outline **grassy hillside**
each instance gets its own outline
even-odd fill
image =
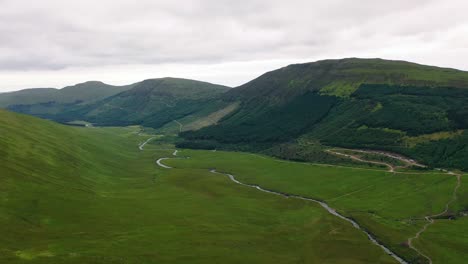
[[[227,105],[226,107],[222,108],[223,104],[214,104],[212,103],[207,106],[203,107],[200,111],[195,112],[182,118],[166,124],[162,127],[157,130],[161,133],[168,134],[177,134],[184,131],[199,130],[199,129],[213,125],[215,125],[226,116],[236,110],[239,106],[239,102],[235,102]]]
[[[317,205],[302,201],[286,199],[233,184],[227,178],[212,174],[206,170],[190,169],[169,170],[158,167],[154,161],[160,157],[171,155],[172,150],[152,150],[158,145],[148,146],[148,150],[140,151],[136,145],[149,137],[138,133],[138,127],[118,128],[88,128],[68,127],[26,116],[0,111],[0,247],[0,263],[214,263],[218,262],[229,263],[350,263],[395,263],[382,250],[369,242],[366,236],[347,223],[329,214]]]
[[[345,59],[321,61],[312,63],[293,65],[267,73],[246,84],[228,91],[223,98],[227,101],[237,100],[242,102],[237,110],[224,118],[215,126],[208,127],[195,132],[187,132],[182,135],[189,141],[182,144],[186,146],[199,147],[213,146],[230,149],[229,145],[258,145],[257,150],[269,148],[280,143],[298,144],[307,142],[346,147],[384,149],[404,153],[418,159],[432,166],[468,169],[468,165],[461,160],[468,158],[468,143],[464,131],[468,126],[468,112],[466,108],[468,101],[468,73],[456,70],[426,66],[400,61],[389,61],[377,59]],[[450,137],[435,137],[430,135],[454,135]]]

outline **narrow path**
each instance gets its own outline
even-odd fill
[[[388,152],[375,150],[350,149],[343,149],[346,150],[362,153],[371,154],[377,154],[381,155],[398,160],[405,163],[407,165],[401,167],[405,168],[410,166],[421,167],[419,168],[424,168],[428,167],[424,165],[419,163],[412,159],[396,154]],[[325,151],[335,155],[337,155],[344,156],[352,159],[357,161],[369,163],[379,164],[387,166],[391,172],[396,172],[395,169],[399,166],[395,166],[391,164],[384,162],[379,162],[362,159],[355,155],[341,153],[341,152],[331,150],[327,150]]]
[[[363,191],[368,189],[374,187],[374,185],[370,185],[365,187],[364,187],[360,189],[347,193],[344,194],[333,198],[328,199],[325,201],[335,201],[343,197],[349,196]]]
[[[327,152],[335,155],[342,156],[355,160],[361,162],[374,164],[387,166],[389,168],[389,172],[395,172],[395,167],[392,165],[388,163],[375,161],[365,160],[358,157],[354,155],[342,153],[330,150],[324,150]]]
[[[445,214],[449,211],[450,204],[451,204],[457,200],[457,192],[461,185],[461,174],[453,173],[455,172],[448,171],[447,173],[451,175],[455,175],[457,179],[457,181],[456,186],[455,186],[453,191],[452,198],[446,203],[444,211],[440,213],[433,215],[429,215],[424,217],[427,222],[414,236],[408,239],[408,246],[422,256],[428,260],[429,264],[433,263],[431,258],[427,255],[423,253],[417,248],[412,244],[414,240],[419,238],[421,234],[425,232],[431,224],[432,225],[435,221],[433,218],[441,216]]]
[[[152,137],[148,139],[144,142],[139,145],[139,149],[142,150],[143,150],[144,146],[150,141],[154,139],[156,137]]]
[[[158,165],[163,168],[167,169],[171,169],[173,168],[162,163],[163,160],[166,160],[171,158],[163,157],[165,158],[160,158],[156,161],[157,165]],[[174,156],[177,156],[178,150],[174,150],[175,151],[171,154]]]
[[[242,182],[238,180],[231,174],[224,173],[218,172],[214,169],[209,172],[227,176],[231,181],[240,185],[256,189],[263,192],[280,196],[287,198],[291,198],[303,200],[312,202],[317,203],[325,209],[331,214],[348,222],[352,224],[353,227],[365,233],[370,241],[374,244],[378,246],[382,249],[389,255],[395,259],[398,263],[403,264],[409,264],[397,255],[384,245],[377,240],[372,234],[368,232],[360,226],[357,222],[352,219],[345,216],[337,212],[334,208],[330,207],[327,203],[314,199],[306,197],[284,193],[266,189],[258,185],[247,184]],[[171,158],[164,157],[157,160],[157,164],[162,167],[166,169],[170,169],[172,168],[160,162]],[[177,150],[172,154],[176,157]]]
[[[176,120],[172,120],[179,125],[179,132],[182,132],[183,124]]]
[[[363,168],[357,167],[338,165],[327,164],[323,163],[319,163],[303,162],[299,161],[283,160],[270,157],[265,157],[261,155],[252,153],[247,153],[250,155],[264,159],[272,159],[280,163],[284,163],[297,164],[309,166],[315,166],[330,167],[343,168],[357,170],[361,170],[372,171],[381,172],[385,170],[379,169]],[[430,172],[409,172],[401,171],[403,172],[398,171],[394,171],[393,173],[400,174],[410,174],[414,175],[427,174]]]
[[[428,167],[424,165],[419,163],[412,159],[397,154],[384,151],[372,150],[353,149],[349,149],[356,152],[371,154],[378,154],[389,157],[390,158],[396,159],[403,162],[408,164],[409,165],[424,168]]]
[[[427,255],[422,252],[416,247],[414,246],[413,241],[419,238],[421,234],[425,232],[428,228],[431,225],[435,222],[434,218],[441,216],[447,213],[451,204],[457,200],[457,192],[461,185],[461,174],[446,170],[442,169],[437,169],[448,174],[456,176],[457,182],[454,188],[453,192],[452,197],[445,205],[445,209],[441,212],[437,214],[424,216],[424,218],[427,222],[414,236],[409,238],[407,241],[409,247],[417,252],[421,256],[428,260],[429,264],[433,263],[431,258]],[[348,149],[356,152],[378,154],[382,155],[402,161],[412,166],[415,166],[425,168],[426,166],[418,163],[411,159],[394,154],[382,151],[374,151],[362,150]],[[382,162],[376,162],[362,159],[356,156],[342,153],[330,150],[325,150],[328,152],[337,155],[345,156],[354,160],[371,163],[379,164],[383,164],[390,168],[390,172],[394,172],[394,168],[392,165]]]
[[[162,164],[161,162],[164,160],[171,159],[169,158],[160,158],[156,161],[157,165],[158,165],[163,168],[167,169],[171,169],[172,167]]]

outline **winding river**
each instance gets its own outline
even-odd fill
[[[327,203],[314,199],[301,196],[284,193],[266,189],[258,185],[248,184],[242,182],[238,180],[231,174],[219,172],[213,169],[209,172],[226,176],[233,182],[240,185],[256,189],[260,191],[275,195],[281,196],[287,198],[291,198],[303,200],[312,202],[317,203],[321,206],[331,214],[344,220],[352,224],[352,226],[359,230],[367,235],[368,239],[374,244],[380,247],[386,253],[395,259],[398,263],[403,264],[408,264],[408,263],[387,247],[381,243],[370,233],[361,227],[357,222],[352,219],[345,216],[337,212],[334,208],[330,207]],[[160,158],[155,162],[161,167],[167,169],[171,169],[173,168],[162,163],[163,160],[172,159],[168,157]],[[177,150],[173,151],[173,156],[177,156]]]

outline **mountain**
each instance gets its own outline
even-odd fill
[[[12,92],[0,93],[0,107],[4,108],[12,105],[27,104],[34,104],[44,102],[49,102],[55,100],[56,95],[59,89],[51,88],[32,88],[30,89],[26,89]]]
[[[243,85],[232,89],[222,86],[198,81],[173,78],[151,79],[119,88],[122,92],[98,82],[91,82],[55,91],[51,89],[20,91],[12,94],[2,94],[0,98],[16,98],[16,104],[6,106],[10,110],[64,122],[82,120],[105,126],[141,125],[158,129],[163,132],[180,133],[184,140],[179,146],[197,148],[220,148],[259,151],[283,158],[303,160],[322,160],[323,146],[334,146],[386,150],[405,154],[435,167],[453,167],[468,169],[464,161],[468,156],[468,99],[468,72],[401,61],[348,58],[339,60],[328,60],[292,65],[269,72]],[[35,93],[44,94],[33,99],[30,95]],[[61,97],[47,95],[61,93]]]
[[[426,86],[468,87],[468,73],[459,70],[429,66],[403,61],[397,61],[378,59],[369,59],[349,58],[336,60],[326,60],[309,63],[290,65],[286,67],[266,73],[259,77],[241,86],[231,90],[229,95],[233,97],[241,97],[245,99],[254,98],[261,96],[265,97],[273,103],[291,99],[310,91],[319,91],[323,94],[345,97],[349,96],[363,84],[380,84],[412,86]]]
[[[47,88],[40,88],[28,89],[12,92],[4,93],[0,93],[0,107],[9,109],[18,112],[41,116],[54,115],[72,106],[85,104],[97,101],[103,99],[129,89],[133,86],[132,85],[120,86],[114,86],[96,81],[87,82],[65,87],[61,89]]]
[[[216,99],[230,88],[224,86],[192,80],[173,78],[161,78],[159,79],[150,79],[130,85],[118,87],[109,86],[99,82],[90,82],[64,88],[60,90],[54,90],[53,96],[44,96],[34,100],[31,95],[39,92],[50,93],[49,89],[38,89],[15,92],[9,97],[5,95],[5,98],[17,104],[6,105],[8,110],[29,114],[62,122],[68,122],[76,120],[85,120],[100,125],[116,125],[120,126],[138,124],[156,128],[160,127],[174,120],[186,117],[187,121],[194,122],[195,119],[210,115],[217,111],[221,111],[230,104]]]
[[[284,144],[282,150],[272,151],[283,158],[290,158],[283,155],[284,149],[292,148],[301,150],[311,145],[326,145],[357,148],[380,149],[401,152],[421,160],[433,166],[468,168],[464,161],[468,156],[468,134],[464,131],[468,126],[468,72],[422,65],[401,61],[390,61],[378,59],[352,59],[328,60],[302,64],[291,65],[265,74],[250,82],[229,91],[223,96],[223,100],[230,102],[240,102],[240,107],[216,125],[193,131],[185,132],[181,134],[187,141],[180,146],[193,147],[219,147],[246,145],[261,151],[279,144]]]
[[[80,102],[81,103],[91,102],[108,97],[131,88],[131,85],[123,86],[114,86],[96,81],[89,81],[87,82],[65,87],[61,89],[47,88],[36,88],[4,93],[0,93],[0,107],[6,107],[14,105],[28,105],[44,103],[51,103],[51,102],[64,104]]]
[[[57,116],[56,119],[63,121],[69,121],[79,119],[88,121],[100,125],[126,125],[139,124],[150,127],[157,128],[165,124],[206,109],[214,111],[228,104],[216,99],[230,88],[224,86],[192,80],[173,78],[161,78],[159,79],[149,79],[135,84],[131,89],[87,105],[71,108]]]

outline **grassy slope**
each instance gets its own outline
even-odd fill
[[[0,262],[11,263],[191,263],[273,263],[394,263],[380,249],[372,245],[362,233],[313,204],[278,197],[233,184],[226,178],[195,169],[163,170],[155,165],[154,160],[161,156],[168,156],[173,151],[138,151],[137,144],[148,137],[137,135],[138,128],[86,128],[68,127],[26,116],[0,111],[0,257]]]
[[[364,169],[320,166],[301,163],[287,162],[250,154],[222,152],[194,151],[185,150],[180,155],[191,156],[191,159],[177,160],[169,160],[165,163],[178,168],[211,168],[232,173],[240,180],[247,183],[257,184],[269,189],[307,196],[327,201],[331,205],[346,214],[354,218],[394,250],[409,260],[417,261],[418,255],[405,246],[406,239],[414,235],[425,221],[413,221],[409,219],[421,219],[424,215],[437,213],[443,211],[444,205],[450,198],[455,182],[455,177],[447,175],[429,172],[422,174],[389,173],[381,170],[368,170]],[[439,238],[434,235],[431,245],[439,250],[443,250],[443,245],[439,244]],[[463,252],[458,251],[453,258],[452,263],[463,260]],[[466,244],[466,240],[461,239],[454,242],[459,249]],[[435,259],[438,252],[432,251]]]
[[[165,134],[177,134],[182,131],[197,130],[208,126],[217,124],[222,118],[234,111],[238,108],[238,101],[230,104],[223,108],[224,104],[214,104],[212,103],[207,105],[201,110],[185,116],[177,120],[177,122],[174,121],[166,124],[162,127],[158,129],[157,128],[158,132]]]

